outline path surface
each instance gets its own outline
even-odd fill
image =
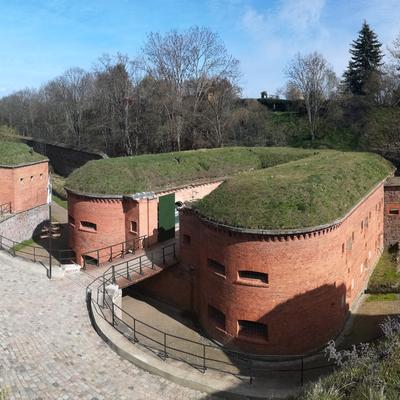
[[[49,281],[38,264],[32,264],[0,252],[0,387],[8,390],[10,400],[17,399],[105,400],[158,399],[212,399],[206,395],[180,386],[145,372],[115,354],[97,335],[90,324],[85,306],[85,284],[89,280],[87,275],[83,273],[59,280]]]

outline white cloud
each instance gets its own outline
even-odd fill
[[[247,8],[247,9],[242,18],[242,24],[245,30],[250,33],[257,35],[262,33],[265,30],[266,26],[266,19],[265,17],[262,13],[258,13],[255,9],[251,8]]]
[[[303,31],[315,25],[319,24],[320,17],[325,4],[325,0],[282,0],[278,12],[278,18],[283,22],[287,24],[291,30],[298,31]]]

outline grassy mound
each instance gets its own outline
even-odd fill
[[[207,149],[150,155],[145,155],[133,157],[122,157],[91,161],[71,174],[66,183],[66,187],[78,192],[92,194],[130,194],[145,191],[154,191],[192,183],[198,181],[229,176],[245,171],[265,168],[314,155],[316,151],[300,149],[272,147],[255,147],[251,148],[241,147],[230,147],[232,148]]]
[[[218,188],[193,206],[203,215],[214,221],[238,227],[258,229],[285,229],[310,227],[331,222],[343,216],[347,212],[380,181],[389,175],[393,167],[388,161],[375,154],[331,151],[322,151],[311,157],[256,171],[242,173],[228,179]]]
[[[400,274],[397,269],[395,258],[395,253],[385,249],[369,281],[367,292],[375,294],[392,293],[400,293]]]
[[[0,165],[14,166],[16,165],[44,160],[47,158],[35,152],[27,145],[22,143],[5,140],[0,140]]]

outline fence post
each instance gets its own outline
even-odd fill
[[[136,336],[136,320],[137,319],[133,318],[133,328],[134,342],[137,343],[138,341],[137,337]]]
[[[304,383],[304,360],[302,356],[301,358],[301,387],[303,387]]]
[[[151,265],[152,263],[151,268],[154,269],[154,254],[152,251],[150,257],[151,255]]]
[[[112,326],[115,327],[115,316],[114,307],[114,303],[112,299],[111,298],[112,314]]]
[[[103,309],[105,306],[105,281],[103,278]]]
[[[112,261],[113,257],[113,248],[111,245],[110,250],[110,261]]]
[[[207,368],[206,365],[206,347],[203,343],[203,372],[204,374]]]
[[[252,384],[253,382],[253,360],[251,359],[248,361],[250,362],[249,373],[249,384]]]
[[[126,265],[126,273],[127,275],[126,276],[128,280],[129,278],[129,263],[127,260]]]
[[[115,267],[113,264],[112,269],[112,279],[114,285],[116,283],[115,272]]]
[[[132,242],[132,247],[133,253],[135,256],[136,252],[135,239],[133,237]]]
[[[163,258],[163,263],[165,266],[165,247],[162,248]]]
[[[140,275],[144,274],[142,272],[142,256],[140,256],[139,259],[139,265]]]
[[[35,248],[36,250],[35,246],[33,246],[33,250],[34,262],[36,262],[36,253]]]
[[[167,335],[165,331],[164,333],[164,359],[168,358],[167,357]]]
[[[125,246],[124,248],[125,243],[123,241],[122,246],[122,251],[121,249],[122,254],[122,258],[126,257],[125,256]]]

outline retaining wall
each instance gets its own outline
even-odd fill
[[[38,225],[49,218],[48,205],[46,204],[10,216],[6,219],[0,220],[0,235],[17,242],[21,242],[30,239]]]

